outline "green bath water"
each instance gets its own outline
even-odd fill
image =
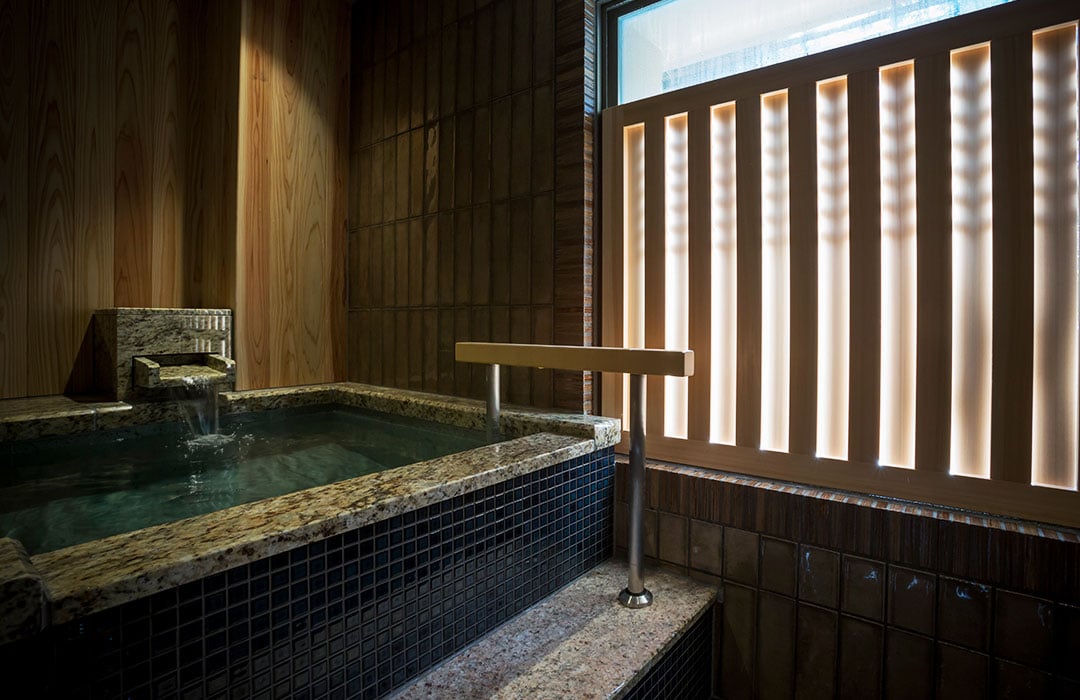
[[[174,521],[473,448],[486,443],[482,433],[414,419],[338,407],[322,407],[243,414],[222,419],[221,434],[193,438],[187,426],[164,425],[0,445],[0,535],[20,540],[30,554],[42,553],[120,533]]]

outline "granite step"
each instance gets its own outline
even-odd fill
[[[626,585],[626,563],[611,559],[535,605],[391,696],[397,700],[431,698],[493,698],[518,699],[607,698],[620,697],[634,687],[691,626],[706,614],[716,599],[717,589],[664,571],[646,571],[646,585],[654,594],[654,603],[646,609],[631,610],[623,607],[616,600],[617,593]]]

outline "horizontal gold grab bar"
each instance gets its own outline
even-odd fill
[[[694,374],[694,353],[690,350],[637,349],[602,347],[474,342],[457,342],[456,347],[456,360],[460,362],[579,371],[596,371],[648,375],[660,375],[686,377]]]

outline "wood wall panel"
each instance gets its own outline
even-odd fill
[[[24,69],[29,59],[28,46],[29,17],[28,4],[19,0],[1,0],[0,5],[0,399],[25,395],[27,384],[27,365],[28,205],[28,71]]]
[[[239,80],[241,25],[240,7],[234,3],[188,2],[178,5],[180,16],[178,77],[181,83],[186,107],[178,114],[181,122],[183,181],[183,215],[182,276],[183,302],[185,306],[235,308],[237,295],[236,284],[237,251],[235,234],[237,223]]]
[[[115,299],[118,306],[139,306],[148,304],[152,296],[151,277],[153,254],[153,199],[152,195],[154,122],[153,105],[155,94],[154,55],[155,33],[153,0],[124,0],[117,8],[115,103],[117,130],[115,149],[115,223],[116,256],[113,268],[115,283]]]
[[[282,322],[274,341],[290,351],[273,354],[269,344],[236,343],[241,375],[253,368],[261,386],[344,379],[346,180],[347,176],[349,4],[344,0],[316,3],[250,2],[271,39],[264,64],[282,77],[268,85],[250,79],[240,86],[241,46],[263,45],[243,38],[240,4],[198,0],[110,0],[106,2],[0,0],[0,398],[91,390],[90,323],[93,310],[114,305],[227,307],[237,309],[238,332],[271,327],[275,311]],[[280,274],[251,263],[275,248],[283,251]],[[260,233],[238,241],[238,204],[247,197],[247,223]],[[253,126],[240,122],[240,101],[254,93],[257,107]],[[240,155],[240,133],[248,147],[266,135],[265,145]],[[237,255],[245,252],[249,274],[238,275]],[[282,144],[271,141],[274,114]],[[239,192],[241,176],[256,187]],[[287,214],[269,226],[271,211]]]
[[[70,39],[75,36],[76,16],[58,2],[32,4],[30,21],[31,53],[30,64],[29,173],[28,316],[27,339],[28,344],[27,391],[29,395],[58,393],[66,383],[78,343],[74,326],[75,248],[74,137],[74,84],[68,77],[75,74],[76,46]]]
[[[344,378],[345,312],[345,184],[348,150],[341,140],[348,129],[348,96],[343,91],[348,83],[349,36],[341,27],[349,25],[347,4],[334,0],[319,2],[252,0],[243,4],[244,41],[241,47],[239,200],[237,242],[240,257],[237,272],[237,322],[238,388],[255,388],[323,382]],[[393,281],[392,268],[385,279]]]
[[[182,161],[178,111],[184,103],[183,87],[179,73],[179,51],[180,15],[176,0],[159,0],[153,3],[155,34],[152,72],[157,82],[152,108],[153,126],[152,202],[151,305],[159,307],[183,306],[184,205],[183,186],[185,174]]]

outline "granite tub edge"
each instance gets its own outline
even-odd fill
[[[49,595],[42,578],[19,541],[6,537],[0,539],[0,645],[10,641],[35,634],[44,629],[48,622]]]
[[[49,615],[52,624],[59,624],[355,528],[600,450],[594,441],[549,434],[539,434],[256,502],[34,556],[31,561],[39,573],[51,599]]]

